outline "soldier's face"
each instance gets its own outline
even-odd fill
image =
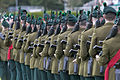
[[[32,31],[34,29],[34,25],[32,24],[31,23]]]
[[[21,24],[25,23],[23,22],[25,21],[21,20]]]
[[[39,28],[39,25],[36,25],[36,26],[39,31],[40,26]]]
[[[26,23],[27,27],[29,24],[27,21]]]
[[[95,23],[97,20],[97,18],[92,18],[93,22],[93,25],[95,25]]]
[[[63,28],[64,24],[63,22],[60,26],[61,30]]]
[[[10,19],[9,22],[10,25],[13,21],[13,19]]]

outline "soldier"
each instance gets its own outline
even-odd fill
[[[46,10],[44,10],[44,14],[43,17],[46,22],[50,19],[49,13],[48,15],[46,12]]]
[[[37,20],[35,19],[33,19],[33,27],[31,24],[32,29],[32,33],[28,36],[28,39],[30,35],[31,36],[30,40],[32,37],[32,40],[27,41],[29,42],[28,45],[29,45],[28,50],[31,51],[27,53],[31,53],[30,62],[31,76],[31,80],[34,79],[34,67],[35,59],[35,55],[33,55],[34,43],[34,42],[37,38],[38,34],[38,27],[36,26],[37,24]],[[33,36],[34,36],[34,37],[33,38]],[[26,43],[26,45],[27,45],[27,44]]]
[[[93,78],[91,72],[92,74],[92,66],[93,62],[89,55],[88,50],[89,50],[90,40],[91,42],[90,37],[93,33],[94,27],[92,26],[96,24],[95,23],[97,19],[98,14],[97,5],[94,10],[92,8],[91,10],[91,14],[89,15],[88,22],[86,28],[82,33],[80,39],[81,40],[80,43],[81,48],[80,46],[79,56],[81,59],[79,72],[80,78],[82,80],[86,79],[84,80],[90,80],[88,79],[93,80],[95,79]],[[102,13],[100,12],[99,16],[102,18]],[[92,16],[94,18],[92,22]],[[102,22],[98,25],[100,26],[102,23]],[[90,62],[92,63],[89,63]]]
[[[26,14],[25,12],[21,17],[23,24],[22,22],[22,27],[20,33],[19,31],[18,39],[16,43],[16,47],[19,51],[20,50],[19,55],[19,61],[21,69],[22,75],[22,79],[25,80],[26,80],[25,75],[24,77],[25,73],[22,71],[25,71],[23,66],[21,62],[21,55],[22,55],[21,53],[20,55],[23,42],[23,39],[26,32],[26,17],[27,19]]]
[[[73,31],[69,36],[70,36],[70,40],[68,36],[68,42],[67,43],[71,46],[68,47],[67,45],[65,51],[67,48],[67,50],[71,47],[70,51],[66,53],[68,54],[69,52],[69,58],[68,56],[69,64],[69,70],[70,80],[79,80],[79,78],[78,74],[79,68],[78,69],[79,64],[73,62],[73,61],[76,57],[78,49],[79,48],[73,46],[79,43],[77,43],[78,41],[78,34],[80,36],[82,31],[84,30],[86,26],[86,22],[87,18],[86,13],[85,15],[83,10],[80,10],[80,14],[78,18],[78,22],[76,24],[74,30],[73,28],[74,33]],[[78,30],[77,28],[78,26]],[[76,27],[76,31],[75,29]],[[73,37],[74,35],[74,39]]]
[[[116,24],[115,24],[111,30],[111,33],[108,35],[110,35],[109,39],[107,36],[106,40],[104,40],[102,48],[102,54],[100,55],[96,55],[96,60],[98,61],[99,65],[101,65],[102,66],[107,64],[107,67],[105,71],[105,76],[104,80],[120,80],[120,75],[119,77],[120,73],[120,69],[119,71],[120,64],[119,61],[120,57],[119,53],[120,55],[120,43],[119,45],[120,41],[119,43],[120,39],[120,29],[119,24],[120,26],[120,20],[118,20]],[[120,12],[118,12],[119,13],[120,15]]]
[[[80,59],[80,48],[81,38],[82,34],[85,30],[78,36],[78,43],[74,45],[74,48],[78,49],[78,51],[76,55],[76,59],[73,60],[73,64],[74,63],[73,65],[77,64],[80,64],[79,67],[78,75],[80,75],[80,80],[84,80],[83,75],[83,68],[84,70],[83,66],[84,68],[83,63]],[[92,26],[92,22],[90,22],[87,24],[87,26],[86,26],[84,22],[83,26],[84,24],[83,28],[84,28],[86,27],[84,26],[88,27],[88,26],[89,23],[89,28],[88,28],[89,30]],[[83,19],[87,19],[87,18],[84,13]],[[86,29],[87,31],[87,27]],[[81,23],[82,23],[82,22],[81,21]],[[75,67],[74,68],[75,70]]]
[[[22,74],[20,65],[19,60],[19,52],[20,50],[16,48],[17,46],[16,45],[19,33],[21,31],[20,27],[21,29],[21,25],[20,22],[21,24],[20,19],[20,13],[21,9],[19,8],[18,16],[17,17],[17,21],[15,23],[15,28],[13,34],[12,44],[13,46],[13,54],[16,67],[16,71],[17,75],[16,76],[16,80],[22,80]]]
[[[47,35],[51,25],[52,25],[52,22],[48,21],[48,17],[47,16],[45,17],[46,23],[45,27],[43,23],[44,28],[41,36],[41,37],[38,38],[38,45],[36,50],[36,54],[40,60],[39,63],[40,64],[36,63],[34,64],[38,64],[38,67],[39,71],[38,72],[41,76],[41,80],[47,80],[48,79],[47,76],[47,72],[45,71],[46,63],[47,58],[45,57],[43,56],[45,55],[40,55],[40,54],[43,50],[45,46],[48,47],[46,46],[47,44],[45,42],[48,36],[49,35]]]
[[[60,76],[58,74],[58,69],[56,69],[56,64],[58,64],[58,62],[55,58],[54,54],[56,49],[57,41],[58,36],[61,30],[60,26],[61,24],[61,14],[59,14],[58,17],[60,17],[56,20],[56,24],[57,24],[59,25],[57,25],[55,26],[57,26],[56,30],[52,37],[51,38],[50,47],[48,53],[50,57],[49,57],[51,60],[49,64],[51,65],[49,65],[51,69],[50,69],[52,74],[54,75],[54,79],[56,80],[60,80]],[[57,21],[59,18],[59,24],[58,23]],[[56,13],[57,13],[57,12],[56,11]],[[58,68],[58,67],[57,66],[57,68]]]
[[[104,13],[103,17],[104,17],[106,21],[105,25],[94,30],[94,32],[92,36],[90,47],[89,51],[89,55],[92,57],[94,65],[93,63],[92,77],[93,75],[95,79],[96,80],[104,80],[104,73],[103,66],[100,66],[96,60],[95,57],[99,52],[99,50],[95,50],[95,48],[92,48],[96,45],[100,45],[98,46],[102,45],[99,43],[99,40],[103,41],[109,33],[109,32],[113,25],[113,21],[115,20],[116,14],[116,10],[113,8],[106,5],[106,3],[104,3],[104,8],[103,13]]]
[[[41,79],[41,76],[39,72],[40,72],[38,68],[39,68],[40,57],[38,52],[37,54],[38,42],[39,42],[39,38],[41,38],[42,31],[43,29],[42,28],[44,27],[44,23],[43,22],[42,17],[39,17],[37,23],[36,27],[37,26],[38,27],[38,31],[36,40],[34,42],[33,55],[34,59],[35,57],[34,68],[34,80],[38,80]],[[41,29],[42,29],[42,30],[41,31]]]
[[[31,60],[30,60],[32,55],[33,49],[34,40],[36,39],[37,33],[37,27],[33,24],[35,24],[35,21],[34,16],[31,16],[31,21],[29,27],[31,27],[31,31],[32,30],[30,34],[28,34],[27,40],[25,45],[24,50],[26,54],[25,58],[26,72],[27,76],[27,80],[33,80],[34,78],[34,68],[33,70],[34,66],[31,61]],[[34,59],[32,57],[33,61],[32,59],[33,63],[34,63]]]
[[[51,70],[54,75],[55,80],[61,80],[60,77],[59,70],[58,72],[59,62],[59,58],[58,60],[54,51],[54,57],[52,65],[52,70]],[[57,44],[55,48],[56,49],[58,44],[60,44],[60,40],[59,43],[57,42],[60,35],[66,31],[65,29],[65,31],[63,30],[62,30],[63,32],[58,35],[57,33],[61,30],[60,27],[63,25],[61,24],[65,25],[64,28],[68,29],[66,28],[65,19],[65,14],[64,13],[62,14],[61,10],[59,13],[58,19],[59,17],[60,21],[57,29],[55,34],[53,35],[57,34],[57,39],[56,40]],[[63,27],[62,26],[62,28],[63,28]],[[55,49],[55,51],[56,51],[56,50]]]
[[[20,49],[21,47],[20,52],[20,58],[19,63],[21,64],[22,74],[23,80],[27,80],[28,77],[27,76],[25,62],[24,64],[25,60],[25,55],[26,55],[24,50],[24,46],[25,47],[28,35],[31,33],[31,27],[29,26],[31,21],[30,15],[28,14],[27,18],[26,22],[27,21],[25,26],[25,23],[23,27],[22,28],[24,34],[24,30],[26,32],[22,37],[21,35],[21,39],[20,37],[16,44],[18,47],[18,44]],[[26,30],[24,29],[26,28]],[[26,26],[27,26],[28,27],[26,27]],[[28,80],[29,80],[29,79],[28,78]]]
[[[16,69],[15,65],[13,53],[13,49],[11,39],[13,38],[12,34],[13,36],[13,31],[11,27],[10,29],[11,25],[10,27],[9,25],[9,29],[7,34],[5,34],[5,38],[4,42],[5,46],[9,48],[8,51],[7,57],[8,61],[9,66],[8,64],[11,77],[10,80],[15,80],[16,78],[16,72],[15,67]],[[10,17],[11,16],[9,20],[9,24],[11,24],[13,21],[13,17],[12,19],[13,15],[11,13]]]
[[[59,62],[59,66],[58,69],[60,72],[60,79],[63,80],[70,80],[70,78],[68,74],[68,68],[65,66],[67,65],[66,63],[64,67],[64,56],[65,58],[64,54],[63,49],[65,49],[65,45],[66,47],[68,33],[69,33],[69,35],[72,30],[77,20],[76,17],[71,14],[71,11],[68,11],[67,16],[67,22],[65,24],[65,26],[64,26],[62,31],[58,38],[59,42],[58,40],[58,44],[55,54],[56,54],[56,58],[60,60]]]
[[[37,57],[41,60],[37,61],[39,62],[34,64],[38,64],[39,73],[38,71],[39,75],[41,75],[41,80],[47,80],[47,74],[44,70],[45,67],[44,64],[46,60],[44,59],[47,59],[43,57],[38,53],[41,53],[44,47],[46,38],[47,36],[47,26],[45,26],[43,30],[43,32],[41,36],[41,37],[38,38],[38,45],[36,51],[36,53]],[[46,23],[46,25],[47,25],[47,24]]]
[[[41,26],[38,27],[37,23],[37,19],[36,22],[34,25],[33,33],[35,30],[35,26],[37,31],[38,30],[36,35],[32,35],[36,37],[34,41],[35,45],[34,43],[31,47],[33,47],[33,51],[32,49],[33,53],[31,56],[30,63],[30,69],[32,69],[31,72],[31,79],[38,80],[37,78],[41,76],[38,76],[37,72],[38,73],[37,69],[34,68],[37,67],[39,62],[35,65],[35,63],[37,56],[35,51],[36,51],[37,44],[37,40],[41,35],[41,27],[40,29]],[[42,25],[41,23],[40,25]],[[41,18],[40,17],[40,19],[41,19]],[[42,21],[41,20],[41,22],[42,22]],[[37,65],[37,66],[36,67],[36,65]],[[33,77],[32,78],[32,76],[33,76]]]
[[[47,78],[50,77],[48,78],[54,80],[54,78],[52,74],[50,72],[48,67],[46,67],[47,65],[48,51],[48,50],[50,46],[51,37],[54,33],[54,27],[52,26],[49,31],[47,37],[46,35],[44,47],[41,53],[40,54],[41,57],[45,57],[42,59],[44,60],[43,63],[43,69],[46,70],[47,70]],[[40,64],[41,66],[41,63]]]
[[[7,20],[4,19],[2,22],[2,29],[0,39],[1,44],[0,45],[1,49],[0,47],[1,54],[0,52],[0,76],[2,80],[9,80],[8,68],[7,59],[7,55],[8,47],[6,47],[6,45],[4,43],[5,36],[2,36],[8,34],[8,31],[9,25],[7,21]]]
[[[53,75],[51,71],[52,67],[52,63],[54,58],[55,46],[57,42],[55,42],[57,38],[57,36],[59,33],[59,32],[57,29],[58,33],[57,31],[55,35],[55,30],[58,23],[58,18],[57,20],[58,16],[57,18],[57,13],[56,11],[56,15],[55,17],[54,13],[53,11],[51,17],[53,21],[53,23],[51,27],[49,33],[48,31],[49,41],[49,46],[47,54],[48,54],[46,64],[46,68],[48,80],[54,80],[55,78],[54,77],[54,73]],[[52,36],[49,36],[50,35]],[[55,41],[54,42],[54,40],[55,40]],[[53,46],[54,46],[54,47],[53,48]]]

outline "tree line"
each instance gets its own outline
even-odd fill
[[[54,9],[63,10],[64,8],[64,0],[18,0],[18,5],[21,6],[19,5],[32,6],[43,6],[44,8],[49,10],[50,9],[56,10]],[[0,8],[1,8],[5,10],[9,9],[8,8],[8,7],[13,6],[17,5],[16,4],[16,0],[0,0]],[[81,6],[85,3],[91,0],[67,0],[69,5],[69,7],[76,7]]]

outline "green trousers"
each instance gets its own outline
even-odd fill
[[[14,61],[12,60],[10,60],[8,61],[9,65],[10,76],[10,80],[16,80],[16,66]]]
[[[31,80],[34,80],[34,69],[31,69]]]
[[[29,66],[27,64],[26,67],[26,72],[27,80],[31,80],[31,71]]]
[[[104,77],[102,76],[95,76],[95,78],[94,76],[95,80],[104,80]]]
[[[63,80],[70,80],[70,77],[67,72],[60,71],[60,79]]]
[[[34,71],[34,80],[41,80],[41,74],[39,72],[38,68],[35,68]]]
[[[39,70],[39,72],[41,76],[41,80],[48,80],[47,76],[47,72],[43,71],[44,70]]]
[[[7,75],[9,75],[7,69],[8,71],[8,66],[6,61],[0,61],[0,76],[1,80],[10,80]]]
[[[79,75],[70,75],[70,80],[80,80],[80,79]]]
[[[23,80],[22,77],[22,73],[21,66],[19,62],[15,62],[16,66],[16,70],[17,74],[16,76],[16,80]]]
[[[7,62],[7,79],[10,80],[10,75],[11,77],[10,73],[9,66],[8,60]]]
[[[27,80],[26,73],[26,68],[24,64],[25,63],[21,63],[22,76],[22,78],[23,80]]]
[[[85,80],[85,78],[84,77],[80,75],[80,80]]]
[[[94,77],[85,77],[85,80],[95,80]]]
[[[58,74],[54,74],[54,76],[55,80],[61,80],[60,77],[60,75]]]
[[[50,70],[47,70],[47,76],[48,80],[56,80],[54,78],[54,74],[52,74]]]

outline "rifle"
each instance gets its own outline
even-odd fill
[[[64,73],[65,71],[66,73],[67,69],[68,57],[65,56],[64,59],[63,70]]]
[[[64,33],[67,29],[67,27],[68,15],[65,20],[65,23],[61,31],[61,33]]]
[[[75,32],[79,30],[79,23],[81,20],[81,18],[83,14],[83,10],[80,10],[80,15],[78,20],[76,24],[75,25],[75,26],[72,31],[71,33]]]
[[[18,20],[20,23],[20,18],[21,14],[20,16],[21,8],[22,7],[19,7],[18,14]]]
[[[46,68],[46,70],[48,70],[50,66],[51,58],[50,56],[47,61]]]
[[[67,41],[65,40],[61,40],[61,44],[67,44]]]
[[[39,44],[36,46],[40,47],[44,47],[44,44]]]
[[[95,28],[101,27],[100,18],[100,4],[98,4],[98,9],[97,16],[97,20],[95,24]]]
[[[90,75],[92,74],[92,68],[93,60],[91,56],[88,61],[87,71],[88,69],[87,74]]]
[[[15,20],[15,13],[14,11],[13,18],[13,22],[11,24],[9,28],[9,30],[12,30]]]
[[[90,40],[91,41],[87,40],[87,44],[90,45],[91,43],[92,36],[88,36]]]
[[[74,44],[76,45],[73,45],[75,49],[78,49],[76,50],[80,49],[80,45],[78,44]]]
[[[92,19],[93,7],[92,5],[91,9],[91,13],[89,14],[88,15],[88,21],[85,31],[90,30],[88,29],[92,28],[93,24]]]
[[[99,41],[100,44],[103,44],[103,41]]]
[[[60,33],[61,29],[60,27],[61,23],[61,16],[63,15],[60,15],[60,19],[59,24],[55,32],[55,35],[58,35]]]
[[[93,49],[102,51],[102,46],[95,45],[93,48]]]
[[[57,45],[52,45],[54,44],[50,45],[51,48],[55,48],[56,50]]]
[[[26,31],[26,12],[25,14],[25,18],[24,23],[22,27],[22,31]]]
[[[17,20],[15,29],[18,30],[16,29],[20,29],[20,15],[21,7],[19,7],[18,14],[18,19]]]
[[[92,42],[87,40],[87,45],[90,45],[91,43]]]
[[[78,15],[78,10],[76,10],[76,16],[78,19],[79,13]]]
[[[76,53],[77,55],[78,50],[70,49],[69,52],[71,55],[72,56],[75,58],[76,58]]]
[[[31,14],[31,19],[30,24],[27,28],[26,34],[31,33],[32,29],[31,27],[33,16]]]
[[[77,75],[78,73],[78,64],[76,63],[74,63],[74,74]]]
[[[115,25],[113,25],[112,29],[111,29],[109,34],[106,38],[106,40],[107,40],[115,36],[118,32],[118,26],[120,23],[120,16],[119,14],[118,20]]]

